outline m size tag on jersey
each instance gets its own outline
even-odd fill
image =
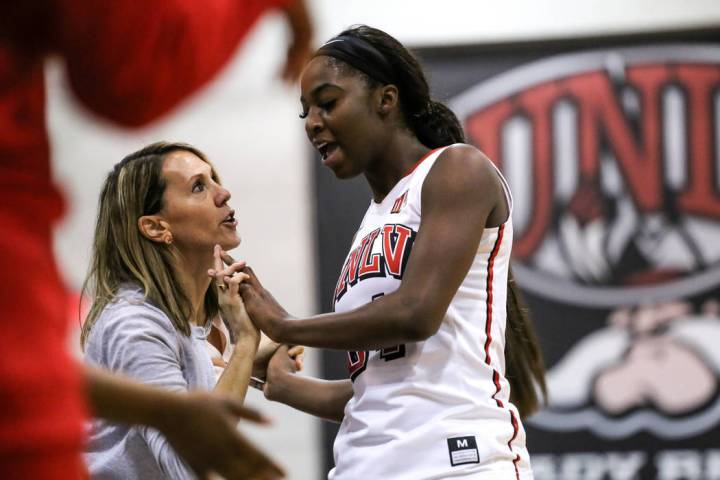
[[[479,463],[479,456],[476,441],[474,436],[468,436],[464,437],[447,438],[451,466],[456,466],[474,463]]]

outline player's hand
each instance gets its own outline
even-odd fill
[[[244,306],[253,323],[272,340],[281,344],[283,340],[278,337],[278,333],[282,330],[283,323],[292,317],[288,313],[262,285],[257,276],[251,267],[245,266],[241,271],[248,276],[240,285],[240,292]],[[238,263],[226,252],[220,250],[220,255],[224,264],[230,266]]]
[[[291,29],[292,37],[287,49],[285,64],[281,75],[283,80],[288,83],[294,83],[299,77],[304,66],[310,58],[312,51],[311,45],[313,33],[312,25],[310,19],[304,0],[294,0],[283,10]]]
[[[282,401],[285,391],[283,384],[283,380],[285,376],[294,374],[303,369],[303,361],[304,347],[300,346],[289,347],[286,345],[281,345],[271,359],[268,365],[266,381],[263,387],[263,393],[268,400],[277,401]]]
[[[281,343],[283,342],[282,333],[285,322],[290,321],[290,315],[262,285],[252,269],[246,266],[242,271],[247,274],[249,278],[240,286],[240,292],[247,312],[254,324],[270,338],[275,341]]]
[[[208,392],[191,392],[183,395],[177,395],[177,399],[165,408],[157,426],[177,452],[195,472],[202,479],[212,478],[213,474],[218,474],[228,480],[261,479],[277,479],[285,477],[281,468],[245,439],[237,430],[237,422],[240,417],[258,423],[267,423],[260,414],[244,407],[240,402]]]
[[[226,267],[222,264],[224,252],[218,244],[214,248],[214,268],[207,271],[218,293],[218,302],[221,315],[229,324],[237,338],[249,336],[259,342],[260,333],[251,321],[239,292],[240,283],[249,279],[249,275],[242,272],[246,262],[233,262]]]

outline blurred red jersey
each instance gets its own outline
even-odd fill
[[[62,197],[51,181],[50,152],[45,121],[45,94],[44,61],[48,55],[58,55],[65,63],[70,86],[79,100],[93,112],[113,122],[130,127],[143,125],[161,116],[210,79],[226,63],[256,20],[269,8],[282,6],[290,0],[147,0],[143,2],[91,0],[26,1],[0,7],[0,356],[0,470],[5,478],[78,478],[84,476],[80,453],[82,445],[85,407],[79,370],[66,351],[67,295],[53,259],[51,229],[63,210]]]

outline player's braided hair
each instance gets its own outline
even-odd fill
[[[441,102],[431,98],[429,86],[422,68],[417,59],[397,40],[383,31],[364,25],[359,25],[345,30],[326,44],[329,48],[321,47],[317,54],[332,54],[336,47],[333,40],[352,39],[365,43],[370,49],[354,49],[355,59],[359,55],[365,55],[356,62],[344,56],[335,56],[335,61],[343,62],[365,77],[369,86],[391,83],[397,86],[400,93],[400,104],[404,119],[407,125],[424,145],[430,148],[435,148],[451,144],[464,142],[464,133],[459,121],[453,112]]]
[[[446,105],[431,98],[429,86],[422,68],[417,59],[397,40],[383,31],[364,25],[348,28],[319,49],[316,55],[328,55],[332,64],[346,72],[362,76],[370,89],[390,82],[398,88],[401,108],[406,125],[411,129],[421,143],[430,148],[435,148],[464,141],[463,128],[455,115]],[[511,387],[511,400],[517,407],[522,417],[529,415],[538,409],[541,397],[545,399],[547,395],[544,373],[544,364],[536,335],[512,273],[508,273],[506,342],[506,375]]]

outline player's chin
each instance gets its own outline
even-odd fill
[[[341,179],[348,179],[353,178],[359,175],[362,171],[356,171],[347,164],[345,162],[340,164],[334,165],[329,167],[333,172],[336,178]]]

